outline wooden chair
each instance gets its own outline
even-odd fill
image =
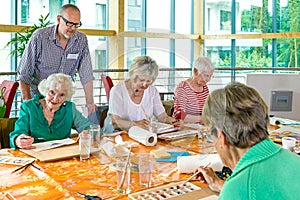
[[[1,90],[4,87],[6,87],[4,94],[4,101],[6,105],[6,111],[4,117],[5,118],[9,118],[12,105],[17,89],[19,85],[19,83],[14,81],[6,80],[5,80],[1,83],[0,88]]]
[[[111,78],[108,76],[102,74],[101,77],[102,82],[105,89],[106,94],[107,98],[107,102],[109,102],[110,91],[111,89],[114,85]]]
[[[9,133],[13,131],[14,130],[14,126],[17,119],[18,118],[0,118],[0,149],[3,148],[10,148],[9,137]]]

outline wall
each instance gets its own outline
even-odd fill
[[[300,120],[300,83],[299,85],[300,79],[300,75],[294,74],[248,74],[247,77],[247,84],[257,89],[269,107],[269,111],[270,111],[271,101],[271,91],[279,91],[284,90],[289,91],[293,91],[292,107],[292,111],[273,111],[269,113],[272,114],[278,117],[288,118],[289,119]]]

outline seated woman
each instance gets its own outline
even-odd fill
[[[34,98],[26,101],[21,104],[20,115],[17,121],[16,120],[14,131],[10,133],[10,147],[15,148],[29,149],[36,148],[31,144],[36,142],[63,139],[71,136],[71,129],[73,128],[80,132],[87,129],[92,123],[87,119],[76,109],[75,104],[69,101],[74,93],[75,91],[71,78],[67,75],[60,73],[51,75],[40,83],[38,87],[39,91],[43,95],[35,94]]]
[[[200,57],[195,60],[193,68],[193,76],[179,83],[175,90],[174,95],[174,108],[173,117],[184,120],[184,122],[198,122],[202,123],[202,116],[201,116],[204,104],[206,99],[209,94],[209,90],[206,84],[210,80],[212,76],[214,71],[214,67],[210,59],[206,57]]]
[[[201,173],[200,180],[207,182],[210,188],[217,192],[221,192],[218,199],[299,199],[299,195],[300,187],[299,183],[300,177],[299,171],[300,167],[300,160],[297,155],[281,147],[268,138],[269,135],[268,130],[269,118],[267,106],[257,91],[252,88],[240,83],[232,83],[222,89],[214,90],[209,96],[205,104],[203,112],[203,117],[206,125],[209,127],[215,147],[224,165],[233,170],[231,176],[227,178],[225,182],[216,176],[213,170],[208,167],[201,167],[196,170]]]
[[[140,56],[135,58],[129,69],[129,78],[111,88],[110,95],[108,115],[105,121],[104,129],[104,133],[110,133],[116,130],[127,130],[133,126],[138,126],[147,129],[149,125],[150,120],[154,115],[158,121],[166,123],[172,123],[176,121],[175,119],[167,115],[161,101],[159,93],[156,88],[152,85],[158,75],[158,66],[154,60],[148,56]]]

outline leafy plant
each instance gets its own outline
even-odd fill
[[[39,19],[39,24],[35,24],[32,26],[21,29],[19,32],[16,32],[16,36],[12,38],[11,39],[5,46],[6,47],[12,45],[16,47],[13,51],[11,51],[9,55],[16,55],[17,57],[21,57],[30,38],[35,30],[46,27],[52,24],[48,18],[49,16],[49,12],[46,16],[42,16],[42,14]]]

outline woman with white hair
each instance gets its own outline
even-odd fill
[[[207,82],[209,82],[214,72],[214,67],[211,61],[208,57],[200,57],[195,60],[193,68],[193,76],[179,83],[175,90],[174,95],[174,108],[173,117],[184,120],[184,122],[198,122],[202,123],[202,112],[204,105],[205,101],[209,94],[209,90],[207,86]]]
[[[10,133],[10,146],[16,149],[20,148],[25,149],[30,149],[35,148],[32,143],[62,139],[70,137],[72,128],[80,132],[88,128],[92,123],[81,114],[76,108],[74,103],[69,101],[76,90],[70,77],[70,76],[60,73],[50,75],[48,78],[41,81],[38,87],[41,94],[35,94],[34,98],[26,101],[21,104],[20,115],[17,121],[16,120],[14,131]]]
[[[111,89],[110,94],[108,117],[106,118],[104,132],[109,133],[115,130],[127,130],[133,126],[138,126],[147,130],[151,119],[154,115],[161,122],[170,123],[175,122],[175,119],[167,115],[161,101],[159,93],[153,84],[158,75],[158,65],[153,59],[148,56],[140,56],[135,58],[129,69],[129,78],[115,86]],[[108,123],[112,121],[112,124]]]

